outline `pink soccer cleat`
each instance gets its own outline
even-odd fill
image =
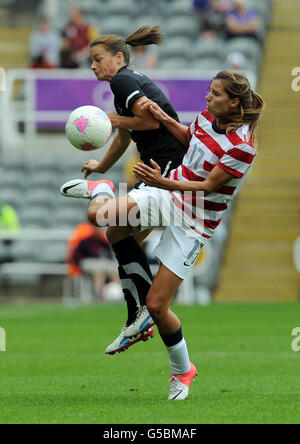
[[[110,180],[91,181],[80,179],[75,179],[67,182],[61,186],[60,190],[60,194],[66,197],[81,198],[91,199],[93,190],[99,185],[103,183],[103,193],[105,193],[105,188],[107,188],[107,194],[112,196],[115,189],[114,185]]]
[[[194,378],[197,376],[197,370],[194,364],[190,363],[190,370],[186,373],[181,375],[177,374],[172,374],[170,381],[170,390],[168,400],[182,400],[187,398],[189,391],[189,387]]]

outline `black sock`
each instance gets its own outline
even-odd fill
[[[160,335],[164,343],[167,347],[170,347],[175,345],[180,342],[183,339],[182,328],[181,326],[180,329],[177,331],[169,335]]]
[[[146,305],[146,297],[152,283],[153,278],[145,252],[134,238],[131,236],[111,245],[114,251],[119,264],[119,271],[121,283],[128,310],[128,325],[133,322],[136,316],[136,313],[140,306]]]
[[[130,292],[130,284],[129,279],[127,275],[123,269],[121,265],[120,267],[119,265],[118,270],[120,278],[120,282],[122,287],[123,294],[127,304],[127,311],[128,311],[126,324],[128,326],[133,323],[136,317],[136,314],[140,306],[139,301],[140,300],[136,301],[136,299],[133,295],[131,290]],[[131,285],[133,285],[132,282]]]

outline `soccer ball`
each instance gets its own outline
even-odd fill
[[[74,110],[70,115],[67,120],[65,128],[66,135],[71,144],[76,148],[83,151],[89,151],[97,149],[104,146],[111,136],[112,130],[110,119],[103,110],[95,106],[83,106]]]

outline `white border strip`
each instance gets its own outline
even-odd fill
[[[136,90],[127,97],[126,103],[125,105],[128,110],[128,104],[131,98],[133,97],[141,91],[137,90]]]

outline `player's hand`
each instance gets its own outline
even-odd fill
[[[157,103],[145,97],[141,99],[140,104],[142,109],[146,109],[150,111],[156,120],[163,122],[163,121],[167,120],[168,116],[159,106]]]
[[[151,159],[150,160],[150,161],[153,166],[153,168],[150,167],[144,164],[139,162],[138,164],[133,167],[133,171],[136,177],[147,185],[154,187],[167,189],[166,184],[166,180],[161,174],[161,169],[157,163]]]
[[[85,176],[83,177],[87,178],[91,173],[96,172],[100,172],[99,169],[99,164],[100,164],[97,160],[93,160],[91,159],[84,163],[84,164],[81,169],[81,172],[85,173]]]
[[[108,112],[107,115],[109,118],[111,122],[112,128],[113,129],[115,129],[119,127],[119,115],[115,112]]]

